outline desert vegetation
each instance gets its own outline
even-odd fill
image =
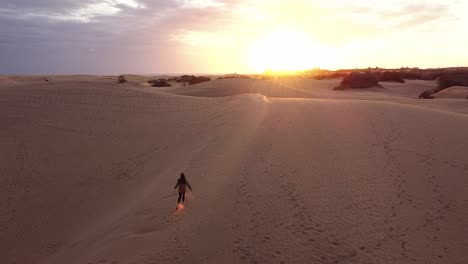
[[[149,80],[148,83],[150,83],[152,87],[169,87],[173,86],[165,79],[163,78],[159,78],[161,79]]]
[[[124,75],[120,75],[119,77],[118,75],[118,83],[126,83],[127,81]]]
[[[436,93],[433,91],[434,89],[430,90],[428,90],[423,92],[419,95],[419,99],[433,99],[435,98],[432,94]]]
[[[251,77],[248,77],[250,76],[234,73],[236,74],[228,74],[221,76],[217,78],[218,80],[223,79],[233,79],[238,78],[251,79]]]
[[[461,73],[445,74],[439,77],[438,82],[438,88],[443,89],[445,89],[454,86],[464,86],[468,87],[468,72],[466,73]]]
[[[334,89],[337,90],[354,89],[361,88],[367,88],[379,86],[378,82],[379,82],[378,76],[374,73],[369,71],[364,71],[366,72],[352,72],[343,78],[343,79],[339,86]]]
[[[301,76],[319,80],[328,79],[343,78],[354,72],[371,72],[377,75],[380,81],[384,81],[401,82],[405,80],[436,80],[445,75],[468,75],[468,68],[464,67],[439,68],[425,69],[404,67],[396,69],[390,69],[375,67],[376,68],[354,69],[342,69],[333,71],[322,69],[317,69],[299,72],[296,74]],[[271,75],[270,73],[266,73],[263,75]]]
[[[380,83],[381,82],[390,82],[405,83],[405,81],[402,77],[402,74],[398,71],[381,71],[383,72],[378,72],[377,75]]]
[[[169,81],[173,81],[187,85],[185,84],[191,85],[204,82],[211,81],[211,78],[202,76],[188,75],[182,75],[184,76],[176,77],[172,77],[167,80]]]
[[[430,99],[434,98],[433,94],[453,86],[464,86],[468,87],[468,67],[433,68],[425,69],[404,67],[396,69],[388,69],[376,67],[371,69],[370,67],[365,69],[342,69],[333,71],[322,69],[316,69],[291,73],[290,75],[281,75],[268,71],[258,77],[258,79],[268,80],[272,79],[281,78],[298,77],[309,78],[317,80],[336,79],[342,78],[341,84],[333,90],[340,90],[362,88],[367,88],[380,86],[378,82],[390,82],[403,83],[407,80],[413,80],[438,81],[438,87],[425,91],[418,96],[422,99]]]
[[[468,72],[464,71],[453,71],[451,72],[447,72],[438,77],[437,81],[438,85],[436,88],[425,91],[419,95],[420,100],[421,99],[432,99],[435,97],[432,95],[450,87],[457,86],[463,86],[468,87]],[[468,93],[468,89],[467,87],[467,91]]]

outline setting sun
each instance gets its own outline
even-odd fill
[[[271,71],[275,72],[304,70],[319,66],[326,64],[325,57],[325,49],[316,43],[305,33],[299,30],[287,28],[280,28],[269,32],[261,36],[255,40],[248,51],[248,63],[252,71],[258,72]]]

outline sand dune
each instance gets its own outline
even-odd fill
[[[340,83],[341,79],[321,80],[316,80],[305,78],[291,78],[267,80],[249,79],[225,79],[189,86],[178,87],[166,89],[172,93],[183,95],[210,97],[228,96],[240,94],[261,94],[272,97],[307,98],[334,99],[359,99],[371,95],[373,99],[384,96],[388,99],[388,95],[393,95],[401,97],[417,98],[420,93],[426,90],[436,87],[436,81],[409,81],[403,84],[399,83],[381,82],[382,88],[355,89],[337,92],[332,90]]]
[[[408,80],[405,84],[397,83],[381,82],[382,88],[353,89],[342,91],[332,91],[340,83],[340,79],[324,80],[314,80],[306,78],[290,78],[288,79],[266,80],[248,79],[224,79],[195,85],[164,88],[160,88],[156,91],[161,91],[179,95],[184,95],[196,97],[221,97],[245,94],[260,94],[269,97],[278,98],[306,98],[319,99],[342,100],[356,100],[379,101],[399,103],[408,105],[459,113],[468,114],[468,105],[465,101],[453,98],[443,98],[443,100],[415,100],[422,92],[437,87],[436,81]]]
[[[268,81],[255,79],[241,78],[237,78],[235,79],[222,79],[190,86],[182,86],[167,90],[174,94],[207,97],[214,97],[229,96],[243,94],[260,94],[273,97],[283,97],[306,98],[313,96],[306,91],[298,89],[294,87],[285,87],[282,83],[275,81]]]
[[[192,86],[167,89],[149,88],[133,83],[118,85],[115,76],[81,78],[70,76],[54,76],[51,81],[5,78],[16,83],[0,87],[0,200],[0,263],[244,263],[465,263],[468,258],[468,160],[468,115],[462,99],[422,100],[410,99],[429,83],[387,84],[379,91],[330,92],[333,81],[289,80],[283,82],[226,79]],[[175,212],[176,193],[173,188],[178,175],[184,170],[194,189],[181,211]]]
[[[456,86],[455,87],[451,87],[443,90],[433,95],[436,98],[448,98],[467,99],[468,97],[468,87],[464,87]]]

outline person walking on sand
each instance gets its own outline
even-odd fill
[[[178,186],[179,188],[178,204],[179,203],[180,203],[182,199],[182,203],[183,202],[185,201],[185,197],[186,187],[188,187],[191,191],[192,189],[192,188],[189,183],[186,179],[184,173],[180,173],[180,178],[178,179],[176,184],[174,188],[175,190]]]

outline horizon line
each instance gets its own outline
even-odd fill
[[[388,68],[376,66],[377,67],[372,67],[358,68],[360,67],[352,68],[326,69],[326,68],[315,67],[310,69],[298,70],[265,70],[261,73],[257,72],[193,72],[172,72],[150,73],[10,73],[0,73],[0,76],[64,76],[71,75],[69,76],[78,75],[105,76],[131,75],[148,76],[164,76],[193,75],[227,75],[231,74],[248,75],[262,75],[271,72],[300,73],[304,73],[310,71],[334,71],[357,70],[376,69],[389,70],[412,69],[425,70],[448,69],[453,69],[457,68],[464,69],[468,68],[468,64],[467,66],[458,66],[436,67],[430,67],[424,68],[416,66],[411,67],[407,66],[396,68]]]

